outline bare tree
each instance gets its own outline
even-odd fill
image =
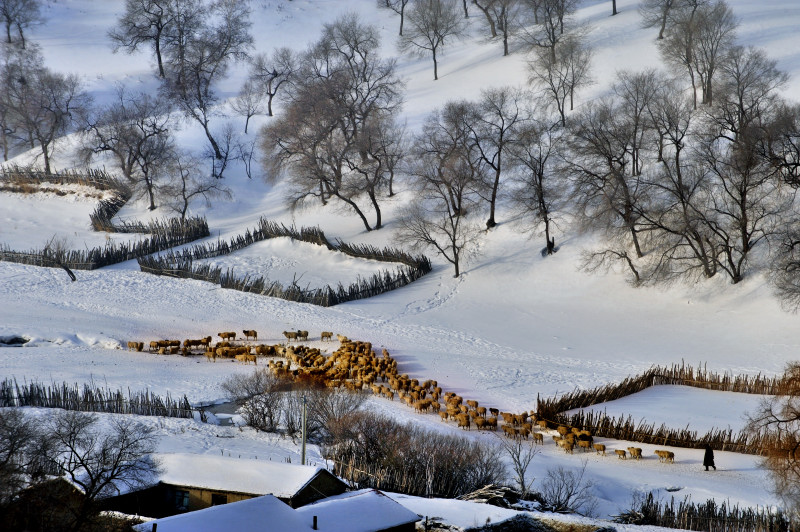
[[[19,80],[23,80],[32,72],[43,67],[42,59],[40,50],[34,45],[24,49],[13,46],[2,46],[2,65],[0,65],[0,144],[2,144],[3,160],[8,160],[11,150],[15,148],[33,147],[33,141],[23,128],[22,116],[18,107],[23,100],[21,99],[25,94]]]
[[[408,4],[410,0],[377,0],[377,4],[379,8],[384,8],[392,10],[400,16],[400,20],[399,35],[402,37],[403,33],[405,14],[405,9]]]
[[[617,73],[618,80],[614,84],[612,89],[618,100],[624,119],[628,122],[629,144],[629,151],[631,163],[631,172],[635,175],[640,175],[643,166],[642,153],[646,147],[650,147],[656,143],[652,137],[655,132],[648,111],[651,103],[664,80],[655,70],[650,69],[636,73],[621,71]]]
[[[717,0],[714,4],[699,9],[695,20],[697,29],[693,40],[694,48],[694,67],[703,87],[703,97],[702,102],[707,105],[713,105],[713,96],[714,76],[719,68],[720,64],[726,57],[735,40],[735,31],[738,25],[738,21],[732,10],[724,0]]]
[[[345,419],[348,419],[362,410],[367,400],[367,395],[353,392],[340,388],[331,388],[312,386],[296,391],[305,396],[307,405],[307,428],[311,427],[311,432],[318,441],[331,441],[331,428]]]
[[[215,90],[216,83],[225,76],[231,61],[244,59],[252,40],[250,33],[249,9],[246,2],[223,1],[213,3],[209,12],[199,21],[192,21],[199,26],[186,26],[182,24],[174,24],[172,39],[168,42],[167,53],[168,60],[166,76],[162,84],[162,93],[178,106],[187,118],[193,119],[202,127],[216,158],[221,161],[224,156],[210,129],[210,122],[216,111],[215,107],[219,97]]]
[[[41,8],[39,0],[0,0],[0,16],[5,24],[7,43],[12,43],[12,37],[11,32],[12,28],[16,29],[20,39],[20,46],[24,49],[26,45],[24,30],[42,22]]]
[[[88,108],[90,98],[83,90],[79,78],[74,75],[65,75],[51,71],[42,65],[33,65],[21,75],[11,78],[10,83],[6,88],[11,119],[17,126],[17,130],[30,144],[31,149],[38,143],[43,157],[45,173],[51,173],[50,163],[56,141],[68,132],[75,122],[79,121]]]
[[[239,140],[236,145],[236,157],[244,165],[246,176],[247,174],[248,179],[252,179],[253,163],[257,160],[256,153],[257,139],[251,139],[246,141],[242,140]]]
[[[249,80],[262,93],[267,96],[267,116],[273,116],[272,102],[282,85],[290,84],[296,71],[298,59],[291,49],[283,47],[275,50],[269,58],[264,54],[258,54],[252,58],[250,65]]]
[[[477,224],[470,220],[468,214],[474,204],[473,192],[479,181],[479,165],[470,147],[469,132],[465,124],[465,118],[469,116],[468,103],[448,103],[441,112],[434,112],[428,119],[422,134],[418,137],[413,153],[413,161],[410,171],[418,198],[406,208],[398,223],[396,238],[398,242],[416,248],[432,247],[454,266],[454,277],[460,277],[462,263],[475,251],[481,232]]]
[[[409,152],[407,131],[405,124],[400,123],[395,119],[390,120],[384,120],[379,123],[381,127],[374,129],[376,136],[375,140],[370,143],[375,146],[376,154],[373,159],[380,161],[386,176],[389,197],[394,196],[394,183],[397,172],[404,167]]]
[[[573,196],[578,217],[591,228],[602,227],[609,236],[627,234],[638,258],[644,255],[640,241],[639,213],[641,209],[641,177],[632,172],[629,154],[630,138],[630,126],[614,100],[603,99],[589,105],[579,118],[572,123],[565,141],[567,148],[563,154],[565,171],[573,181]]]
[[[638,9],[642,19],[642,26],[646,28],[655,27],[659,27],[658,41],[664,39],[664,34],[671,11],[682,0],[643,0],[640,4]]]
[[[717,245],[705,221],[708,213],[709,198],[713,191],[690,147],[689,139],[697,127],[697,114],[693,109],[692,102],[678,88],[677,84],[659,76],[655,79],[657,89],[647,103],[647,112],[650,122],[656,133],[657,151],[657,164],[648,167],[644,180],[648,201],[647,208],[641,210],[643,225],[650,227],[649,232],[656,233],[654,250],[650,255],[650,271],[647,276],[653,281],[663,281],[678,277],[692,277],[711,278],[717,273]]]
[[[562,466],[548,470],[541,488],[541,495],[544,500],[543,509],[547,511],[566,513],[577,513],[583,515],[590,516],[594,514],[597,504],[597,500],[593,490],[594,484],[586,475],[587,462],[584,461],[582,467],[576,470],[566,468]]]
[[[0,413],[0,516],[4,507],[17,498],[20,493],[29,486],[42,480],[49,471],[46,464],[47,454],[50,450],[47,441],[46,434],[32,418],[26,416],[21,409],[13,408],[4,408]]]
[[[375,222],[372,229],[379,229],[383,226],[379,198],[387,191],[391,196],[391,188],[394,177],[395,170],[405,154],[403,153],[405,141],[403,137],[404,130],[398,126],[391,115],[383,116],[372,116],[362,130],[352,151],[347,152],[344,157],[344,165],[353,178],[343,182],[343,188],[353,187],[352,196],[361,193],[366,194],[375,213]]]
[[[95,503],[98,499],[116,492],[122,487],[137,488],[146,485],[158,471],[158,463],[151,457],[157,443],[153,429],[119,415],[110,419],[111,429],[107,432],[97,426],[97,415],[74,411],[66,411],[52,419],[47,428],[53,448],[52,460],[62,474],[83,491],[83,500],[74,510],[72,530],[81,530],[98,511]]]
[[[699,156],[715,191],[709,223],[720,248],[719,267],[727,273],[733,283],[741,281],[744,277],[752,250],[762,241],[769,241],[789,209],[794,195],[782,186],[781,173],[764,154],[763,143],[771,124],[777,120],[775,113],[782,109],[776,91],[787,79],[764,54],[751,48],[739,51],[721,71],[723,77],[717,101],[708,114],[707,128],[698,148]]]
[[[472,2],[484,15],[486,19],[490,29],[490,33],[492,38],[497,37],[497,33],[495,20],[492,13],[490,12],[490,8],[494,1],[495,0],[472,0]]]
[[[163,57],[163,49],[170,26],[175,21],[176,11],[176,0],[126,0],[124,13],[117,22],[117,26],[109,32],[109,37],[114,44],[114,51],[121,49],[128,53],[133,53],[143,45],[152,46],[157,64],[158,74],[162,79],[166,76]]]
[[[706,0],[681,0],[670,8],[670,18],[674,21],[665,39],[659,41],[659,50],[665,63],[677,70],[683,70],[688,74],[695,97],[694,103],[696,108],[696,93],[699,85],[703,95],[702,102],[710,105],[713,101],[713,79],[721,61],[726,55],[727,50],[732,46],[738,21],[729,7],[723,0],[716,0],[713,4]]]
[[[538,25],[541,6],[544,0],[520,0],[519,5],[522,22],[523,25],[531,23]]]
[[[772,121],[770,128],[766,129],[765,155],[778,170],[786,183],[795,188],[800,187],[800,105],[795,103],[783,102],[780,108],[776,113],[777,120]]]
[[[42,256],[47,260],[52,260],[68,274],[72,282],[76,282],[76,277],[69,267],[65,263],[66,256],[69,249],[69,242],[67,237],[63,235],[53,234],[44,245],[42,251]]]
[[[517,34],[520,30],[521,17],[520,12],[520,0],[497,0],[491,5],[492,12],[502,36],[504,56],[510,55],[509,40],[511,36]]]
[[[283,398],[286,392],[290,389],[291,383],[278,377],[267,369],[257,369],[250,375],[234,375],[226,379],[221,385],[230,399],[234,401],[241,406],[241,413],[246,423],[253,428],[267,432],[275,432],[280,422],[283,405]]]
[[[474,107],[474,111],[467,121],[477,157],[486,170],[485,174],[488,179],[484,196],[490,207],[489,217],[486,222],[487,229],[493,228],[496,224],[495,216],[498,194],[500,190],[501,178],[505,170],[505,159],[511,146],[517,142],[520,129],[529,118],[525,112],[524,101],[529,97],[522,90],[506,87],[481,91],[481,97]]]
[[[498,32],[502,37],[504,56],[509,54],[509,37],[519,29],[521,8],[520,7],[520,0],[473,0],[473,4],[484,14],[490,29],[491,38],[497,38]]]
[[[575,11],[577,4],[577,0],[540,0],[534,3],[528,3],[537,22],[535,26],[524,34],[524,39],[532,48],[543,48],[550,52],[552,62],[555,62],[556,48],[563,38],[568,21]]]
[[[202,172],[198,160],[187,154],[178,153],[171,158],[165,170],[168,182],[160,187],[160,191],[170,209],[180,215],[181,219],[185,219],[191,204],[197,200],[203,200],[206,208],[211,207],[211,200],[218,197],[231,198],[231,191],[212,175]]]
[[[263,113],[263,96],[256,84],[251,79],[247,79],[243,84],[238,94],[231,103],[233,110],[246,118],[244,132],[246,135],[248,133],[249,121],[254,116]]]
[[[788,311],[796,313],[800,307],[800,228],[795,220],[788,220],[786,225],[779,233],[779,244],[774,254],[774,259],[770,267],[770,272],[774,290],[783,307]]]
[[[542,226],[545,239],[545,249],[548,256],[556,251],[555,239],[551,233],[564,191],[564,185],[559,182],[555,170],[555,148],[558,133],[555,127],[542,120],[531,119],[519,132],[519,141],[511,146],[510,156],[514,171],[515,188],[512,194],[513,202],[524,218],[531,220],[533,228]]]
[[[349,14],[326,26],[321,37],[303,56],[295,78],[294,90],[286,94],[287,102],[285,113],[261,132],[265,168],[268,179],[289,178],[291,185],[288,199],[293,207],[317,197],[324,205],[331,198],[337,199],[358,215],[368,231],[382,226],[377,200],[384,192],[396,164],[380,145],[393,149],[389,133],[401,131],[392,125],[401,105],[403,84],[396,76],[394,61],[381,59],[377,53],[379,41],[376,29],[361,22],[355,14]],[[376,226],[371,225],[359,202],[366,195],[376,213]]]
[[[513,474],[522,498],[525,499],[530,492],[534,479],[528,477],[528,469],[534,457],[538,454],[533,441],[525,440],[521,438],[515,438],[511,439],[503,437],[498,437],[500,446],[510,461]]]
[[[788,363],[783,376],[781,393],[763,400],[757,409],[749,415],[747,429],[765,435],[765,444],[762,448],[764,459],[763,463],[771,478],[775,494],[782,500],[787,510],[796,518],[800,515],[800,450],[800,365],[796,362]]]
[[[168,105],[162,100],[143,93],[130,94],[121,86],[117,88],[116,99],[106,106],[97,109],[87,118],[81,154],[83,159],[87,164],[97,155],[103,153],[111,154],[120,170],[129,183],[140,186],[143,193],[148,195],[150,211],[155,209],[156,175],[172,156],[174,145],[170,129],[170,114]]]
[[[428,1],[415,2],[408,14],[409,29],[400,39],[399,46],[402,51],[422,56],[431,53],[434,65],[434,80],[438,80],[438,55],[442,47],[451,40],[460,38],[466,28],[464,18],[460,16],[457,0],[432,0]]]
[[[670,12],[670,17],[673,21],[672,26],[665,39],[659,41],[658,46],[659,52],[666,65],[676,71],[682,71],[688,74],[692,89],[694,107],[697,108],[697,84],[694,65],[694,41],[696,30],[695,18],[697,10],[701,5],[699,1],[682,2],[680,6],[673,6]]]
[[[529,64],[530,82],[538,86],[545,96],[547,101],[558,111],[562,126],[566,125],[567,98],[569,101],[569,111],[574,110],[574,99],[575,91],[591,83],[590,71],[591,59],[591,50],[585,46],[579,34],[570,34],[561,40],[561,44],[556,48],[540,48],[534,50],[534,58]]]

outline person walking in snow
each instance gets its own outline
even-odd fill
[[[705,470],[708,471],[710,466],[716,471],[716,467],[714,461],[714,455],[713,450],[710,445],[711,444],[706,444],[705,449],[703,464],[705,466]]]

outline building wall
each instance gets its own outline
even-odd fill
[[[102,502],[103,509],[120,511],[125,513],[155,518],[160,518],[210,507],[216,496],[225,496],[225,503],[229,503],[252,498],[258,495],[191,488],[160,483],[158,485],[139,491],[107,499]],[[188,495],[185,499],[178,494],[185,491]]]
[[[343,493],[347,490],[346,484],[328,472],[323,470],[307,485],[287,502],[293,508],[298,508],[305,505],[320,499]]]
[[[254,495],[239,493],[214,490],[175,487],[174,490],[185,490],[189,492],[189,503],[187,511],[193,511],[209,507],[215,504],[221,504],[230,503],[253,498]],[[218,500],[217,497],[224,497],[225,500]]]

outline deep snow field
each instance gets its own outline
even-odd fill
[[[253,371],[251,367],[229,362],[209,363],[203,358],[163,357],[121,349],[127,341],[198,337],[228,330],[257,329],[260,340],[277,344],[284,329],[309,329],[314,347],[333,348],[319,341],[319,331],[329,330],[387,348],[411,377],[436,379],[446,389],[508,411],[531,410],[537,398],[618,381],[658,364],[703,364],[715,372],[775,375],[800,355],[799,317],[782,311],[761,273],[733,286],[720,277],[697,285],[674,285],[666,289],[631,288],[618,273],[591,275],[578,270],[580,253],[593,239],[570,231],[556,235],[561,251],[545,260],[540,254],[543,237],[527,235],[509,210],[500,208],[497,227],[484,237],[479,254],[455,280],[450,265],[429,251],[435,270],[411,285],[383,295],[326,309],[227,290],[204,282],[149,276],[133,261],[100,270],[75,272],[79,280],[72,284],[63,271],[0,262],[0,337],[18,335],[32,339],[24,348],[0,348],[0,378],[95,384],[188,396],[191,402],[205,404],[225,399],[219,384],[228,374]],[[627,508],[634,490],[702,502],[711,497],[750,506],[770,506],[777,503],[756,457],[717,452],[718,472],[702,472],[702,452],[675,448],[676,464],[659,464],[648,445],[640,463],[593,455],[565,455],[549,440],[532,462],[531,473],[539,480],[554,466],[580,467],[585,460],[600,502],[599,515],[605,518]],[[46,7],[47,23],[31,32],[51,68],[81,74],[96,102],[105,102],[118,82],[137,89],[156,89],[149,54],[112,54],[106,34],[125,4],[122,0],[61,0]],[[487,42],[481,16],[471,16],[471,38],[445,49],[435,83],[429,58],[397,56],[400,75],[407,81],[404,115],[413,132],[429,112],[452,98],[477,98],[482,88],[526,83],[525,56],[518,48],[504,58],[500,42]],[[331,207],[291,212],[284,207],[282,186],[269,187],[258,176],[249,181],[241,167],[226,172],[225,185],[234,191],[232,201],[219,200],[208,210],[198,204],[193,213],[207,216],[213,239],[225,239],[255,227],[261,216],[290,225],[321,227],[329,238],[381,246],[391,245],[395,211],[410,199],[404,191],[383,203],[385,228],[366,234],[358,218]],[[39,248],[53,235],[65,238],[73,249],[103,245],[108,236],[90,231],[89,217],[96,200],[80,194],[0,194],[0,243],[16,250]],[[253,0],[253,32],[258,52],[284,44],[299,50],[318,36],[321,25],[352,9],[382,29],[384,56],[396,56],[394,41],[399,19],[370,0]],[[611,18],[609,1],[583,0],[577,18],[591,25],[594,85],[577,95],[577,106],[606,92],[617,68],[637,69],[660,64],[654,43],[657,30],[639,28],[638,0],[618,0],[619,15]],[[755,396],[662,386],[595,408],[703,433],[713,427],[741,429],[745,414],[758,403]],[[278,239],[214,261],[239,272],[314,287],[350,281],[385,268],[386,264],[352,260],[311,245]],[[727,0],[741,20],[739,42],[763,47],[792,77],[784,93],[800,100],[800,2],[781,0]],[[159,427],[160,452],[228,453],[234,456],[300,460],[295,443],[252,431],[184,420],[142,419]],[[442,431],[458,431],[432,415],[418,415],[397,403],[370,399],[370,407]],[[170,215],[164,208],[149,213],[144,202],[133,202],[120,211],[121,218],[140,219]],[[193,124],[184,123],[177,136],[184,147],[201,147],[206,140]],[[73,136],[62,140],[56,158],[56,168],[73,167]],[[235,96],[246,72],[240,65],[222,87],[225,97]],[[250,139],[269,118],[251,120]],[[491,444],[495,435],[468,433]],[[627,442],[606,442],[610,448],[626,448]],[[15,162],[28,163],[33,155],[21,154]],[[230,118],[243,132],[244,118]],[[315,448],[311,461],[321,461]]]

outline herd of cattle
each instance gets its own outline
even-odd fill
[[[299,343],[309,341],[309,331],[283,331],[285,342],[272,345],[257,343],[258,335],[256,330],[243,330],[243,342],[236,342],[236,332],[218,332],[219,342],[213,344],[211,336],[198,339],[150,341],[148,351],[161,354],[203,355],[215,363],[218,358],[257,364],[259,356],[269,357],[268,368],[276,375],[284,378],[331,387],[341,387],[356,392],[368,390],[374,394],[389,400],[399,399],[419,413],[437,413],[443,422],[454,421],[460,428],[495,431],[499,429],[509,438],[531,440],[536,444],[544,444],[544,433],[536,430],[555,432],[551,437],[557,445],[571,455],[576,447],[585,452],[594,451],[598,454],[606,455],[606,444],[595,443],[591,431],[577,427],[569,427],[538,418],[537,413],[512,413],[482,406],[475,400],[466,400],[452,392],[445,392],[435,380],[420,381],[398,373],[396,360],[384,348],[379,357],[369,342],[353,341],[343,335],[336,335],[340,346],[329,355],[324,354],[321,349]],[[614,449],[614,453],[621,459],[642,459],[642,449],[634,446],[626,449]],[[659,461],[674,463],[674,452],[665,450],[654,450]],[[128,342],[128,350],[143,351],[144,342]],[[333,332],[322,331],[319,341],[333,341]]]

